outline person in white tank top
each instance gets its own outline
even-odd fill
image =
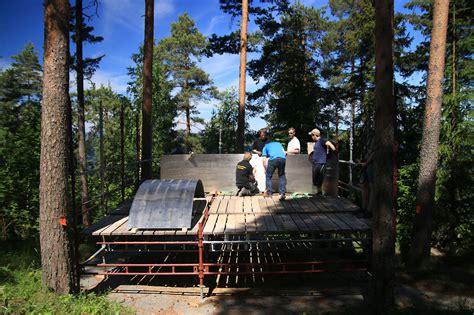
[[[294,154],[299,154],[301,150],[300,149],[300,142],[296,136],[295,135],[295,129],[292,127],[288,129],[288,133],[289,137],[290,140],[288,144],[286,153],[291,155]]]

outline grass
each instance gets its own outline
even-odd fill
[[[43,288],[41,284],[41,272],[39,262],[39,253],[34,242],[22,242],[14,243],[0,244],[0,314],[131,314],[133,312],[118,303],[109,301],[105,296],[99,295],[92,293],[81,293],[77,295],[59,295]]]

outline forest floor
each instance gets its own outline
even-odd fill
[[[107,291],[109,300],[121,303],[139,314],[309,314],[367,314],[371,307],[364,302],[368,284],[368,276],[363,273],[334,273],[332,274],[322,274],[281,276],[261,278],[223,278],[206,283],[205,299],[200,299],[200,290],[195,284],[195,279],[160,279],[120,277],[113,277],[101,282],[93,291]],[[458,261],[446,263],[440,261],[434,263],[428,270],[414,274],[397,271],[395,289],[396,309],[392,314],[474,314],[474,266],[472,261]],[[94,286],[95,278],[90,278],[83,281],[83,286]]]

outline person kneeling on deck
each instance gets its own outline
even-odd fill
[[[238,163],[236,169],[236,185],[239,190],[237,194],[239,196],[252,196],[259,192],[255,179],[254,172],[255,172],[253,168],[249,162],[253,155],[249,152],[244,152],[243,160]]]
[[[271,135],[267,134],[269,141],[264,147],[262,151],[262,156],[265,157],[263,162],[266,169],[266,196],[271,196],[273,192],[272,189],[272,177],[275,170],[278,169],[279,185],[278,189],[280,196],[280,201],[286,198],[285,194],[286,192],[286,179],[285,175],[286,159],[286,155],[283,147],[281,143],[273,141]]]

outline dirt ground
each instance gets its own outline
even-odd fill
[[[205,299],[200,299],[200,288],[195,285],[195,279],[185,279],[112,277],[98,284],[98,279],[94,277],[83,278],[82,285],[98,291],[106,291],[110,299],[121,303],[131,308],[138,314],[291,314],[349,313],[354,309],[364,307],[364,296],[367,290],[368,276],[364,273],[355,274],[343,273],[335,274],[320,274],[266,277],[267,278],[209,278],[204,289]],[[419,305],[428,308],[443,310],[474,310],[474,292],[471,286],[472,275],[470,273],[457,283],[434,274],[430,276],[424,275],[422,279],[416,279],[405,274],[398,274],[395,291],[397,307],[403,308]]]

